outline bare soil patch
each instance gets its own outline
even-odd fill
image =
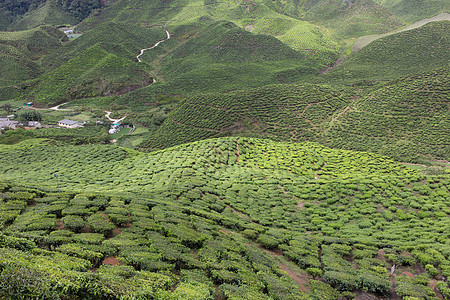
[[[295,272],[290,269],[285,265],[281,263],[279,263],[280,268],[288,274],[297,284],[302,292],[303,293],[305,293],[309,291],[308,275]]]
[[[106,265],[118,265],[121,263],[115,258],[117,257],[112,256],[108,256],[110,257],[105,258],[102,263]]]

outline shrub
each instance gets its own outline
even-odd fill
[[[99,233],[106,235],[112,231],[115,227],[113,223],[110,222],[107,216],[101,213],[97,213],[88,217],[87,221],[89,226],[94,232]]]
[[[62,222],[64,223],[64,227],[75,232],[77,232],[81,230],[86,225],[86,221],[83,220],[80,216],[74,215],[68,215],[62,218]]]

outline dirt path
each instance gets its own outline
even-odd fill
[[[355,52],[360,50],[372,42],[380,38],[391,35],[397,33],[414,29],[418,28],[430,22],[437,21],[450,20],[450,14],[448,13],[442,13],[434,17],[428,19],[424,19],[416,22],[411,25],[396,31],[390,32],[385,34],[364,36],[359,38],[358,38],[354,45],[352,47],[352,52]]]
[[[148,50],[152,49],[156,47],[161,43],[171,38],[169,31],[162,26],[159,26],[165,30],[167,36],[166,39],[161,40],[159,41],[151,47],[142,49],[140,50],[140,54],[136,56],[136,59],[139,61],[137,62],[142,62],[142,59],[141,61],[140,56],[147,50]]]
[[[68,103],[69,102],[65,102],[65,103],[60,104],[56,106],[48,108],[51,110],[56,110],[65,111],[69,111],[72,109],[60,109],[59,107],[64,105]]]
[[[105,111],[106,115],[105,113],[105,117],[109,120],[114,123],[118,123],[122,121],[126,118],[126,116],[125,114],[122,118],[118,119],[114,119],[110,117],[110,116],[112,112],[108,111]]]
[[[289,277],[290,277],[296,282],[302,293],[307,293],[309,290],[308,286],[309,286],[308,278],[304,275],[303,276],[299,276],[296,272],[292,271],[290,268],[283,264],[284,263],[279,262],[279,265],[282,270],[286,272]]]

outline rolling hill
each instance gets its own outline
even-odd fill
[[[423,0],[419,1],[399,0],[392,1],[382,0],[374,0],[384,7],[399,17],[409,22],[414,22],[425,18],[429,18],[444,12],[450,13],[450,4],[448,1],[438,0]]]
[[[332,118],[326,126],[325,130],[328,136],[329,146],[340,148],[369,151],[391,156],[398,160],[422,161],[428,158],[446,159],[450,157],[450,118],[449,92],[447,87],[449,80],[448,68],[402,78],[391,82],[369,92]]]
[[[52,51],[62,46],[62,42],[67,39],[63,33],[53,27],[47,26],[41,26],[30,30],[10,32],[0,32],[0,64],[2,68],[0,75],[0,86],[10,85],[9,84],[26,80],[38,77],[43,71],[37,60],[43,57]]]
[[[336,80],[341,82],[354,83],[364,83],[365,81],[390,80],[398,77],[430,70],[441,67],[445,67],[449,65],[450,57],[449,44],[450,46],[450,21],[440,21],[438,22],[431,22],[421,27],[387,36],[376,40],[351,56],[324,76],[324,80]]]
[[[162,299],[236,299],[305,299],[355,297],[357,293],[363,297],[438,297],[448,292],[440,274],[448,277],[448,208],[449,176],[425,176],[377,154],[331,149],[312,143],[278,143],[267,140],[237,137],[206,140],[147,154],[108,145],[60,146],[57,151],[43,139],[28,140],[14,145],[0,145],[0,163],[4,174],[0,196],[0,275],[5,285],[0,286],[0,295],[47,296],[74,298],[151,297]],[[435,290],[426,286],[434,280],[441,282]],[[389,276],[388,268],[396,264],[395,276]]]
[[[446,85],[448,81],[448,68],[398,79],[362,93],[350,88],[334,88],[329,86],[308,84],[284,86],[280,85],[221,94],[207,94],[189,98],[179,104],[155,133],[140,145],[141,148],[156,149],[207,138],[231,135],[265,136],[274,139],[296,141],[315,141],[338,148],[353,149],[376,152],[392,156],[401,161],[413,161],[428,158],[447,159],[450,154],[447,142],[450,138],[448,121],[449,109]]]
[[[9,29],[14,31],[25,30],[37,27],[41,25],[58,25],[73,24],[77,24],[76,18],[68,12],[59,7],[55,1],[48,0],[43,3],[36,8],[30,11],[23,15],[12,24],[9,27]]]
[[[350,1],[332,0],[328,1],[318,0],[310,0],[305,3],[306,10],[305,19],[318,23],[332,31],[334,36],[340,38],[352,38],[372,34],[378,34],[388,32],[398,28],[405,24],[403,21],[383,7],[379,5],[373,0],[354,0]]]

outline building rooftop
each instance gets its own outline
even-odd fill
[[[70,125],[78,124],[79,122],[67,119],[63,119],[63,120],[57,122],[60,123]]]

